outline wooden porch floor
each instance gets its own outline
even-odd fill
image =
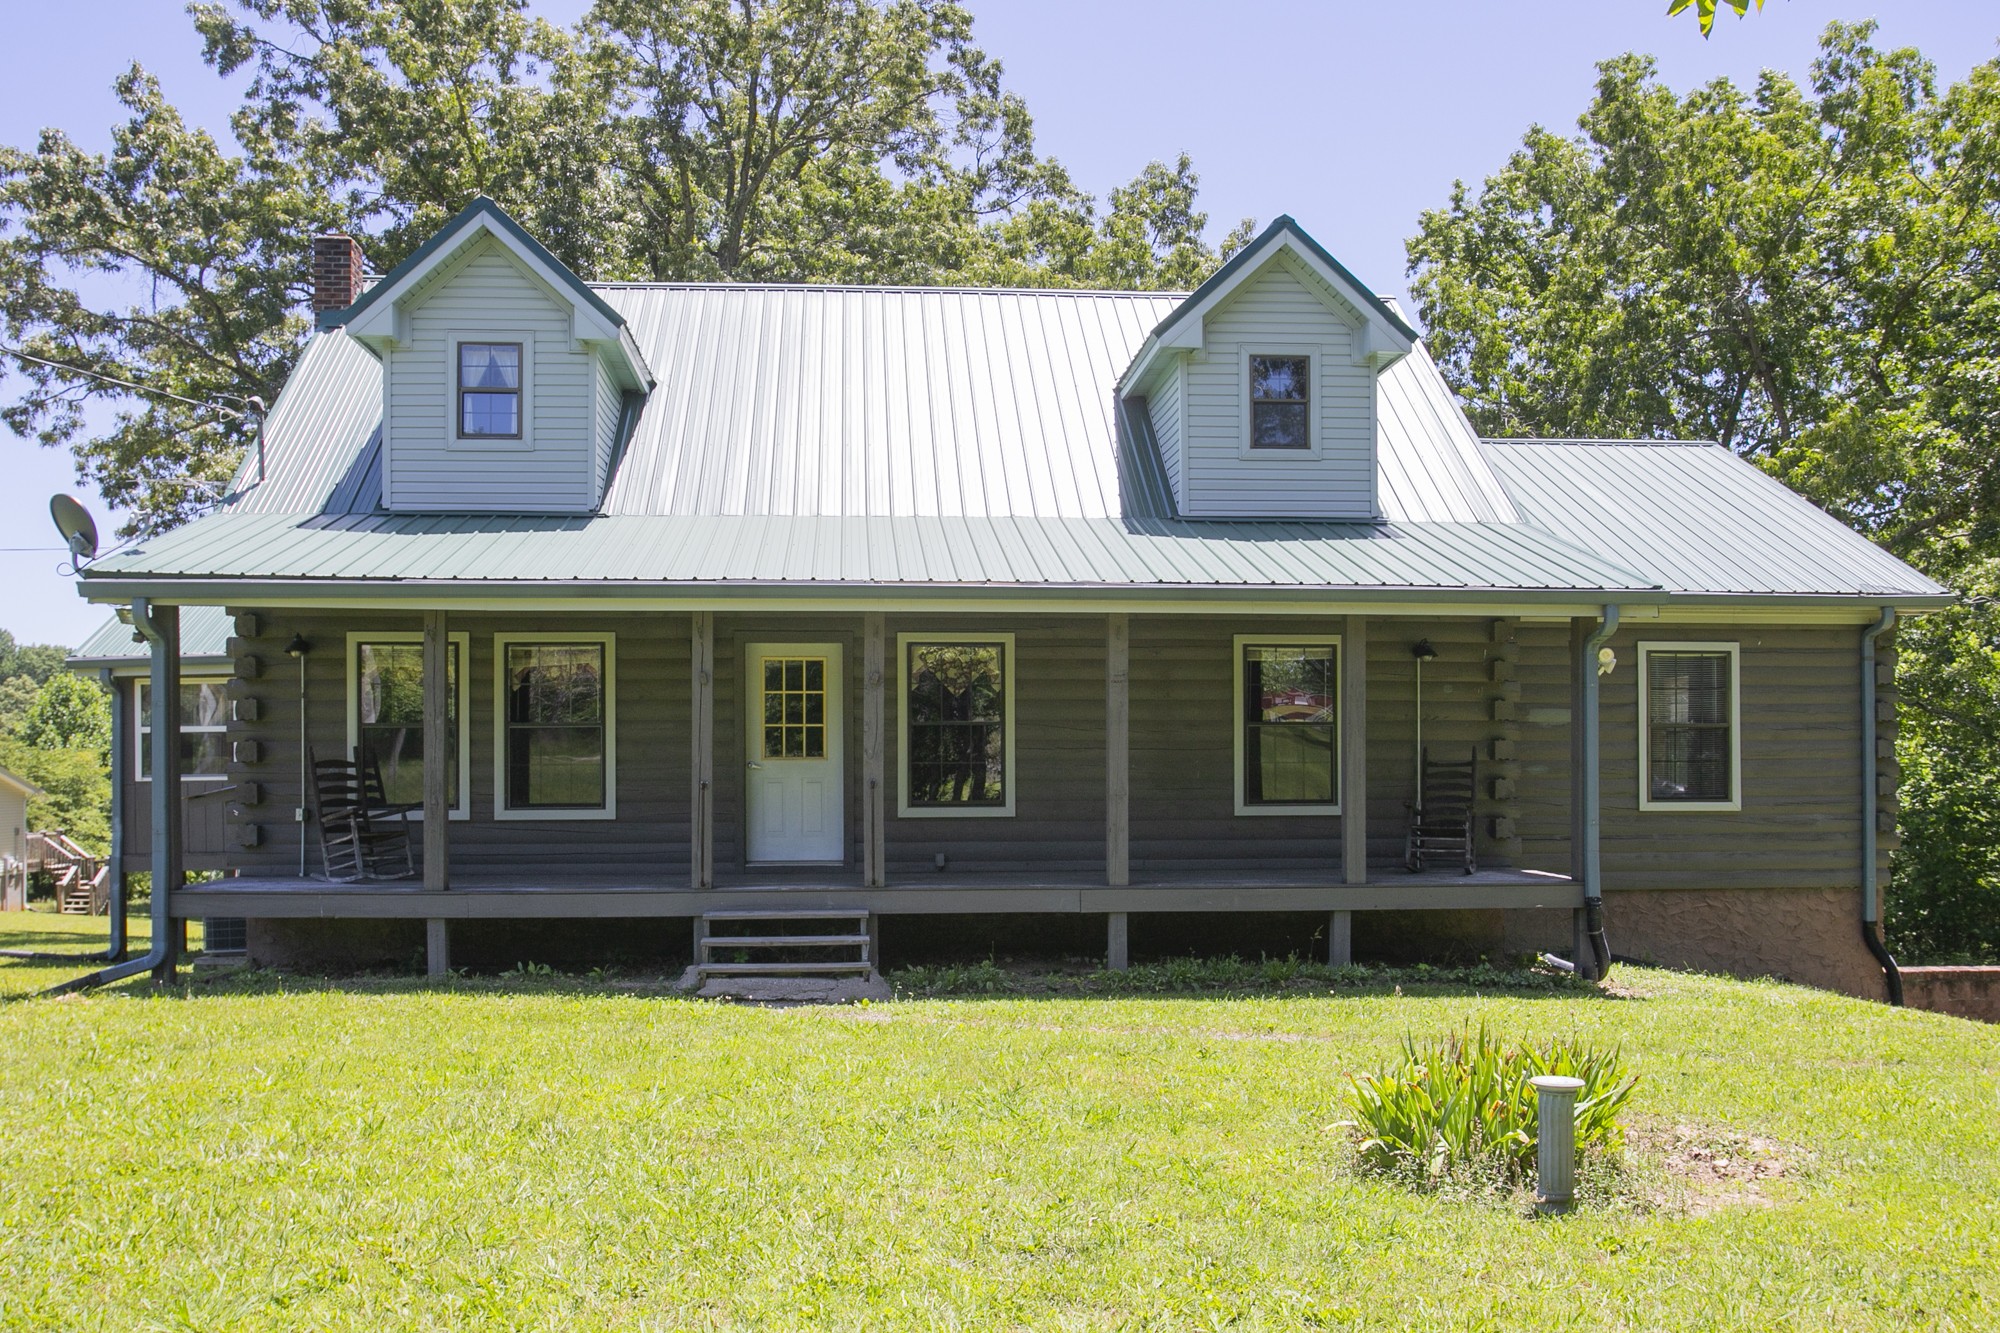
[[[1362,886],[1339,883],[1326,876],[1236,874],[1211,869],[1136,873],[1130,886],[1106,887],[1101,873],[945,873],[864,890],[859,871],[718,874],[716,888],[694,891],[682,880],[610,876],[457,873],[449,890],[426,891],[417,880],[338,884],[310,877],[240,877],[190,885],[172,895],[174,916],[416,918],[693,917],[708,911],[772,907],[854,908],[884,914],[1403,910],[1462,910],[1472,908],[1572,908],[1580,904],[1580,887],[1567,876],[1534,870],[1488,869],[1473,873],[1380,869]]]

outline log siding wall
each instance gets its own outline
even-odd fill
[[[1603,863],[1607,889],[1832,888],[1859,885],[1858,627],[1640,624],[1613,638],[1619,668],[1603,680]],[[451,823],[452,868],[459,873],[528,873],[681,885],[689,869],[691,618],[685,614],[453,615],[450,630],[469,634],[471,818]],[[1105,617],[1092,615],[993,618],[931,614],[885,615],[885,859],[889,882],[934,881],[940,852],[951,871],[1089,874],[1104,867]],[[1437,757],[1478,749],[1481,765],[1480,862],[1571,872],[1571,628],[1567,623],[1371,618],[1368,648],[1368,860],[1389,875],[1399,863],[1415,776],[1413,643],[1428,637],[1440,654],[1424,667],[1424,738]],[[1132,616],[1130,622],[1130,859],[1135,878],[1162,871],[1341,873],[1341,820],[1335,816],[1236,816],[1233,807],[1233,636],[1344,633],[1344,619]],[[232,643],[232,656],[262,664],[231,691],[255,702],[256,720],[232,724],[241,749],[231,780],[260,787],[256,805],[215,798],[190,804],[190,866],[282,875],[297,870],[299,830],[297,672],[282,647],[296,630],[314,644],[307,663],[311,744],[328,754],[346,751],[347,633],[419,630],[418,613],[268,612],[256,636]],[[562,629],[617,634],[618,818],[614,821],[494,821],[494,634]],[[896,635],[1006,631],[1015,635],[1015,817],[899,819],[894,812],[901,757]],[[1641,640],[1726,640],[1741,644],[1743,810],[1734,813],[1638,810],[1636,644]],[[860,616],[715,614],[715,867],[721,877],[744,874],[744,645],[756,641],[839,642],[845,651],[845,866],[860,868],[863,808],[863,620]],[[127,784],[128,868],[143,868],[148,835],[144,786]],[[245,824],[256,825],[255,846],[235,845]],[[1893,763],[1888,764],[1885,803],[1893,820]],[[197,861],[196,838],[224,849]]]

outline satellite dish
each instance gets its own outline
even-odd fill
[[[80,562],[94,558],[98,549],[98,534],[94,520],[81,502],[68,494],[57,494],[50,500],[50,512],[57,528],[75,559]]]

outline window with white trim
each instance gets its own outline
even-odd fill
[[[1012,816],[1015,807],[1013,678],[1014,638],[1011,634],[968,636],[901,634],[898,638],[901,727],[900,816]]]
[[[226,733],[230,710],[223,680],[183,680],[180,687],[181,707],[180,738],[181,776],[184,781],[219,781],[225,779],[230,750]],[[143,679],[137,681],[134,695],[137,778],[141,781],[151,781],[151,742],[150,683]]]
[[[1337,814],[1339,810],[1339,638],[1335,636],[1237,636],[1235,643],[1235,715],[1236,809],[1238,814]]]
[[[422,805],[425,773],[429,758],[424,751],[424,635],[420,632],[357,632],[348,634],[348,748],[352,757],[379,765],[387,799],[394,804]],[[469,815],[469,753],[466,727],[469,635],[450,633],[447,666],[447,730],[449,736],[446,789],[451,798],[449,817],[462,820]]]
[[[1640,703],[1640,803],[1643,810],[1740,810],[1739,646],[1734,643],[1700,642],[1655,642],[1638,644]]]
[[[560,634],[496,635],[496,819],[601,819],[615,817],[615,636],[610,634]]]

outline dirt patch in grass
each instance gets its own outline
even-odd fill
[[[1779,1181],[1797,1176],[1807,1162],[1805,1151],[1772,1138],[1720,1127],[1686,1123],[1640,1123],[1627,1127],[1627,1151],[1635,1185],[1647,1202],[1662,1210],[1700,1216],[1731,1208],[1771,1206],[1771,1188]]]

